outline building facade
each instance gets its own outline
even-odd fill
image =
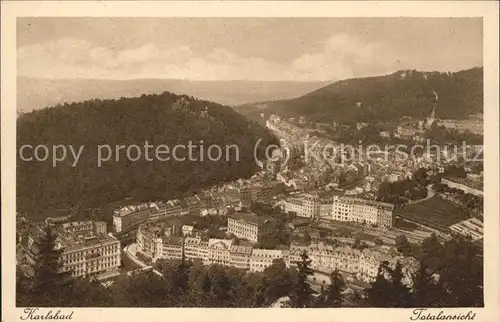
[[[172,227],[168,224],[164,223],[147,222],[142,224],[138,227],[136,235],[137,251],[147,257],[152,258],[161,258],[163,251],[161,247],[162,244],[161,239],[164,237],[168,237],[171,235],[171,231]]]
[[[232,244],[232,240],[224,239],[209,239],[208,244],[208,250],[209,260],[211,264],[217,264],[227,266],[229,266],[230,262],[230,252]]]
[[[266,229],[269,225],[273,219],[271,217],[263,216],[258,216],[254,213],[242,212],[236,212],[238,213],[231,214],[228,218],[228,234],[234,234],[236,237],[245,239],[255,243],[258,242],[260,236]]]
[[[161,257],[157,257],[159,258],[173,260],[182,260],[183,258],[184,251],[183,238],[175,236],[169,236],[158,239],[157,243],[161,245]]]
[[[189,225],[183,225],[181,228],[182,235],[185,236],[192,236],[194,231],[194,227]]]
[[[204,241],[202,240],[199,245],[198,248],[198,259],[202,259],[201,260],[204,265],[209,265],[211,261],[210,258],[209,243],[208,241]]]
[[[376,225],[383,227],[392,227],[394,223],[394,205],[392,204],[376,201],[344,196],[340,197],[336,196],[334,200],[332,208],[332,219],[336,221],[353,222]]]
[[[301,217],[312,218],[319,218],[321,211],[321,202],[319,196],[316,194],[302,194],[304,195],[287,198],[284,202],[284,211],[287,213],[294,212],[297,216]]]
[[[253,248],[252,253],[250,260],[250,271],[255,272],[260,272],[264,271],[267,267],[271,266],[276,259],[282,259],[286,261],[286,257],[288,256],[288,252],[284,250],[254,249]]]
[[[330,273],[337,269],[351,277],[367,283],[373,282],[378,274],[378,270],[382,262],[386,262],[393,269],[398,262],[402,265],[403,282],[411,288],[412,276],[418,269],[418,261],[411,257],[403,257],[393,248],[385,246],[370,247],[362,250],[347,246],[337,246],[313,243],[307,246],[301,245],[290,245],[289,249],[259,249],[248,246],[233,245],[233,241],[229,239],[210,239],[206,241],[199,238],[189,237],[184,238],[169,236],[157,237],[153,234],[151,238],[153,246],[152,256],[154,260],[161,258],[175,260],[199,260],[205,265],[215,264],[230,266],[255,272],[261,272],[272,265],[275,260],[282,259],[288,267],[295,267],[301,260],[302,254],[306,253],[311,261],[311,268],[325,273]],[[95,269],[91,268],[90,273],[99,273]],[[146,247],[144,240],[141,247]],[[108,252],[102,256],[110,256]],[[105,265],[102,269],[110,268]],[[95,264],[89,263],[92,268]],[[109,262],[104,259],[103,263]],[[82,271],[77,271],[78,275]]]
[[[402,257],[392,249],[384,247],[369,248],[361,250],[353,248],[349,246],[334,247],[330,245],[312,244],[309,246],[305,246],[291,245],[287,260],[286,261],[287,265],[292,267],[297,265],[297,262],[301,260],[301,256],[305,251],[311,261],[311,268],[326,273],[330,273],[337,270],[350,276],[366,283],[370,283],[375,280],[381,263],[386,261],[390,268],[394,268],[399,261],[402,267],[403,277],[402,281],[407,287],[412,287],[412,276],[417,272],[419,263],[414,257]]]
[[[94,226],[95,232],[96,235],[100,235],[107,234],[107,223],[103,221],[98,221],[100,222],[94,222]]]
[[[201,238],[186,237],[184,241],[184,254],[186,259],[189,260],[201,259],[200,256],[199,250],[201,242]]]
[[[143,223],[150,219],[150,209],[143,209],[145,210],[134,211],[126,210],[117,212],[113,216],[113,224],[115,232],[125,232],[135,228],[142,223]]]
[[[246,269],[244,270],[250,269],[250,262],[252,251],[252,247],[250,246],[240,246],[232,245],[230,251],[230,266],[242,269]]]
[[[106,235],[102,236],[97,236],[87,237],[82,240],[70,242],[68,241],[60,243],[63,251],[61,255],[62,266],[63,271],[71,272],[72,276],[76,277],[85,276],[95,276],[100,277],[108,275],[116,275],[118,271],[121,262],[120,257],[120,241],[111,235]]]

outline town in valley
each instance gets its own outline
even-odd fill
[[[412,27],[418,18],[393,19],[357,18],[348,21],[295,19],[166,19],[153,20],[78,18],[23,18],[18,21],[19,104],[47,104],[31,111],[25,105],[18,108],[16,145],[86,147],[77,160],[60,158],[57,162],[18,159],[17,168],[16,264],[16,302],[19,307],[355,307],[483,307],[484,172],[483,157],[483,83],[481,18],[431,19],[425,33]],[[97,165],[94,146],[153,143],[171,146],[193,142],[238,147],[238,160],[186,159],[159,162],[116,155]],[[403,46],[395,40],[390,54],[367,35],[387,41],[416,37],[424,40]],[[256,46],[229,29],[231,25],[255,36]],[[454,59],[434,59],[445,48],[465,57]],[[164,35],[187,43],[161,47]],[[38,60],[61,51],[66,54],[46,64]],[[325,30],[336,30],[337,25],[347,33],[326,37]],[[206,34],[224,28],[229,36]],[[58,76],[51,80],[49,71],[32,67],[43,65]],[[136,24],[143,33],[134,38]],[[418,53],[415,43],[428,49]],[[386,36],[374,33],[379,26]],[[479,32],[461,33],[462,28]]]

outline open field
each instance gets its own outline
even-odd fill
[[[432,196],[434,197],[417,204],[406,205],[396,210],[396,215],[406,219],[444,232],[448,232],[448,228],[449,226],[469,218],[469,214],[459,206],[438,196]]]

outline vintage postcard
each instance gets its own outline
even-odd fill
[[[380,317],[390,321],[460,320],[499,321],[499,206],[498,3],[494,2],[163,2],[7,1],[2,3],[2,321],[57,320],[131,321],[156,319],[186,321],[240,319],[244,321],[288,320],[367,321]]]

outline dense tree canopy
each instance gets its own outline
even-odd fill
[[[442,73],[436,72],[426,73],[415,71],[399,71],[389,75],[345,80],[337,82],[295,99],[285,100],[266,103],[267,107],[266,111],[275,113],[290,117],[306,116],[310,121],[332,123],[330,122],[349,121],[370,122],[396,120],[404,116],[423,118],[429,115],[435,103],[436,117],[445,119],[464,118],[483,111],[483,68],[474,68],[454,73]],[[433,90],[437,93],[439,97],[436,105],[436,100]],[[253,109],[240,109],[244,113]]]
[[[24,161],[18,158],[17,169],[17,199],[18,211],[34,216],[44,216],[43,212],[57,209],[98,207],[113,201],[120,201],[128,197],[138,201],[158,199],[170,199],[179,195],[193,193],[206,186],[252,175],[257,168],[253,154],[254,147],[258,139],[263,139],[257,151],[262,157],[265,147],[275,139],[267,129],[256,123],[249,121],[228,107],[166,92],[160,95],[146,95],[136,98],[123,98],[116,100],[94,100],[63,105],[23,114],[17,120],[17,147],[45,145],[51,154],[54,146],[61,145],[74,148],[75,154],[83,146],[81,156],[74,167],[74,159],[68,147],[66,159],[53,166],[52,155],[45,161]],[[220,161],[208,160],[208,148],[213,144],[222,148],[222,157]],[[140,148],[142,156],[136,161],[127,160],[127,148],[135,144]],[[194,147],[190,157],[199,161],[189,161],[189,148],[176,150],[177,159],[187,158],[185,162],[173,159],[173,150],[176,145],[189,146],[190,142]],[[156,148],[161,145],[168,146],[170,159],[165,161],[167,154],[156,157]],[[98,165],[98,145],[108,145],[111,149],[101,148],[101,158],[107,157],[112,152],[108,161]],[[26,159],[34,154],[24,148],[23,154]],[[150,161],[146,160],[146,142],[153,148],[148,148]],[[132,147],[130,154],[135,160],[138,151]],[[117,152],[116,147],[121,145],[127,147]],[[62,157],[62,148],[57,155]],[[233,145],[239,148],[225,148]]]

